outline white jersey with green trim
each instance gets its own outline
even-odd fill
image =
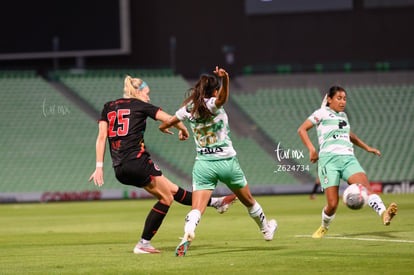
[[[187,105],[180,108],[175,114],[180,121],[188,120],[192,130],[197,152],[196,159],[205,160],[215,160],[229,158],[235,156],[236,152],[233,147],[230,137],[230,131],[228,123],[228,117],[223,107],[218,108],[215,104],[216,96],[205,100],[207,108],[214,114],[209,120],[201,120],[191,116],[192,103],[191,102]]]
[[[324,107],[317,110],[310,116],[308,118],[316,127],[317,131],[319,146],[319,156],[324,155],[330,154],[343,155],[353,155],[353,144],[350,139],[350,125],[347,116],[345,112],[336,112],[328,107]]]

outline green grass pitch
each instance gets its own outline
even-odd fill
[[[141,234],[145,217],[155,201],[151,199],[143,200],[103,201],[87,202],[6,204],[0,205],[0,274],[239,274],[414,274],[414,194],[382,195],[385,204],[396,201],[399,207],[398,214],[388,227],[384,226],[375,212],[369,207],[355,211],[347,209],[341,202],[336,216],[325,239],[315,240],[309,236],[320,226],[320,214],[326,199],[320,194],[316,200],[310,200],[308,195],[276,196],[256,196],[269,218],[276,218],[279,228],[272,242],[265,242],[256,225],[238,200],[226,213],[221,215],[211,208],[207,209],[196,231],[196,237],[185,257],[175,257],[174,250],[183,234],[184,218],[190,208],[174,203],[151,243],[163,253],[150,255],[134,255],[132,251]]]

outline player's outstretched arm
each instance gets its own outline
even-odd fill
[[[178,129],[179,131],[179,138],[180,140],[184,140],[188,139],[189,135],[189,133],[185,125],[174,115],[167,118],[160,124],[159,129],[161,132],[169,134],[174,134],[173,132],[169,130],[169,128],[174,127]]]
[[[368,152],[372,153],[378,156],[381,156],[381,152],[377,149],[369,146],[366,144],[360,139],[356,136],[356,134],[351,131],[350,132],[350,139],[352,143],[361,148],[367,151]]]
[[[227,101],[229,96],[229,76],[227,72],[222,68],[219,68],[217,65],[214,73],[216,75],[222,79],[222,84],[219,91],[218,90],[217,98],[215,102],[217,108],[219,108],[224,105]]]

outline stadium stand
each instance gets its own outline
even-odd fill
[[[404,85],[350,86],[348,94],[349,105],[347,106],[353,131],[369,144],[381,150],[382,155],[379,159],[372,155],[364,153],[360,148],[356,148],[356,154],[361,163],[368,173],[373,181],[385,181],[406,180],[414,178],[414,172],[412,168],[414,161],[414,148],[411,142],[414,135],[412,124],[414,113],[413,105],[414,101],[414,85]]]
[[[101,111],[105,102],[123,97],[123,87],[126,74],[144,79],[150,87],[151,91],[150,95],[151,103],[162,107],[165,111],[170,113],[174,112],[181,102],[188,87],[187,83],[180,77],[173,76],[169,75],[165,76],[156,76],[145,74],[141,74],[140,71],[132,71],[124,74],[121,72],[111,76],[101,75],[87,75],[81,76],[68,74],[59,76],[59,80],[91,105],[97,112]],[[182,172],[190,176],[192,165],[192,158],[187,157],[195,155],[194,151],[193,144],[189,142],[179,142],[177,136],[173,138],[167,135],[161,135],[158,129],[158,123],[149,119],[145,136],[147,148],[152,152],[170,161],[177,168]]]
[[[260,76],[239,77],[238,86],[245,89],[232,97],[232,98],[255,122],[274,142],[280,144],[285,150],[301,150],[305,151],[305,157],[296,160],[303,165],[310,164],[308,160],[308,152],[297,134],[297,129],[307,116],[319,107],[325,90],[335,83],[340,83],[348,92],[347,112],[354,132],[366,143],[381,150],[382,154],[380,159],[357,147],[355,152],[371,181],[398,181],[412,179],[414,175],[411,167],[414,162],[414,147],[410,145],[413,134],[411,124],[414,117],[414,110],[412,106],[414,102],[414,86],[412,74],[408,73],[377,74],[313,75],[304,75],[279,77],[274,75]],[[313,142],[317,144],[316,131],[312,130],[309,134]],[[310,173],[316,177],[316,168],[311,168]]]
[[[276,183],[281,184],[290,184],[297,181],[289,174],[285,173],[277,177],[273,176],[276,168],[276,164],[275,160],[251,139],[238,136],[236,132],[232,132],[232,136],[234,144],[238,153],[240,162],[246,164],[242,166],[245,169],[246,177],[258,185],[267,185]],[[97,110],[100,110],[105,102],[112,99],[117,96],[122,97],[123,80],[125,76],[124,72],[108,75],[89,75],[82,76],[70,74],[59,74],[59,80],[85,100]],[[160,135],[158,128],[158,123],[149,122],[147,128],[146,134],[147,146],[150,151],[161,157],[170,164],[189,177],[191,177],[192,166],[195,156],[194,144],[191,140],[184,142],[180,142],[176,136],[173,138],[167,135]],[[157,76],[142,74],[138,71],[127,73],[134,77],[139,77],[145,80],[149,85],[151,89],[150,99],[153,104],[160,106],[170,114],[174,113],[184,99],[186,92],[192,84],[190,84],[180,76],[165,75]]]
[[[320,76],[312,76],[312,81],[306,76],[286,76],[279,78],[272,76],[258,76],[238,77],[231,87],[231,100],[228,110],[233,142],[250,185],[254,187],[268,186],[271,192],[278,192],[273,186],[294,186],[305,182],[287,171],[276,173],[278,162],[277,148],[285,150],[285,155],[296,163],[309,168],[304,171],[314,178],[316,174],[316,166],[309,163],[307,151],[297,134],[297,129],[304,119],[320,106],[323,90],[330,86],[332,79],[343,79],[342,85],[348,92],[348,112],[353,131],[367,143],[382,150],[382,157],[378,158],[357,148],[356,155],[367,172],[371,181],[396,181],[413,179],[414,148],[411,143],[414,131],[411,126],[414,115],[414,84],[406,79],[414,79],[408,73],[401,78],[389,74],[375,78],[364,76],[326,76],[329,80],[322,80]],[[51,75],[52,82],[47,81],[32,71],[14,71],[0,72],[0,91],[4,99],[0,104],[4,119],[0,126],[3,133],[1,152],[1,176],[0,193],[93,190],[98,189],[87,180],[94,168],[95,143],[97,131],[96,121],[104,103],[117,97],[122,97],[123,81],[126,74],[144,79],[151,88],[151,102],[172,114],[182,102],[189,87],[193,84],[167,70],[154,71],[128,70],[98,70],[79,73],[60,71]],[[172,181],[189,188],[195,154],[193,141],[180,142],[177,137],[159,134],[157,122],[149,121],[146,133],[147,146],[152,153],[154,160],[159,162],[163,171]],[[123,188],[127,190],[131,188],[120,185],[114,176],[110,161],[105,161],[105,185],[100,189],[107,190]],[[58,89],[54,83],[62,84],[86,103],[95,115],[94,119]],[[251,133],[259,129],[270,141],[270,145],[257,140]],[[255,124],[247,124],[236,116],[241,112]],[[316,145],[316,132],[310,131],[311,138]]]
[[[1,160],[1,177],[0,192],[39,192],[47,190],[55,191],[64,190],[68,191],[94,189],[93,185],[88,184],[87,180],[94,166],[94,135],[96,135],[96,128],[93,121],[86,116],[83,112],[69,102],[45,81],[34,73],[15,73],[11,78],[8,72],[0,75],[0,91],[4,97],[0,104],[3,116],[0,128],[3,134],[0,154]]]
[[[316,106],[320,105],[320,92],[316,89],[300,89],[291,88],[285,89],[261,89],[253,93],[233,95],[232,99],[238,104],[251,119],[255,121],[260,128],[279,146],[274,149],[278,149],[286,151],[286,157],[294,160],[300,166],[300,170],[303,166],[306,174],[307,171],[316,177],[316,166],[309,163],[307,149],[302,143],[297,133],[297,129],[304,119],[312,113]],[[316,135],[313,131],[309,133],[312,140],[316,142]],[[280,150],[279,157],[285,157]]]
[[[0,193],[29,192],[65,192],[89,190],[97,190],[93,184],[87,181],[94,169],[95,157],[95,144],[97,132],[97,125],[95,120],[86,115],[84,111],[70,101],[36,73],[24,71],[25,72],[8,72],[0,73],[0,92],[5,96],[0,105],[4,120],[0,126],[3,136],[0,154],[1,162],[1,176]],[[135,188],[121,185],[116,181],[110,161],[106,161],[104,169],[105,184],[99,190],[108,190],[117,189],[131,190]],[[174,174],[170,172],[172,180],[178,181]],[[109,150],[106,154],[108,160]],[[119,84],[119,80],[113,82]]]

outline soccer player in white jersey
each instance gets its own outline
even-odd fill
[[[215,188],[219,180],[227,185],[237,196],[246,207],[251,218],[256,222],[266,241],[271,241],[277,228],[276,220],[267,220],[264,212],[261,206],[252,196],[246,179],[237,159],[229,134],[228,118],[223,106],[227,102],[229,94],[229,75],[224,69],[216,67],[213,75],[202,75],[194,88],[192,88],[189,97],[185,99],[181,107],[172,118],[160,125],[160,131],[173,134],[167,129],[179,121],[188,120],[191,126],[197,151],[196,159],[193,169],[193,192],[192,209],[185,218],[184,237],[176,249],[176,256],[184,256],[191,242],[195,236],[195,230],[206,208],[208,200]],[[221,78],[221,86],[218,78]]]
[[[326,95],[321,107],[305,120],[303,124],[299,127],[298,132],[303,142],[309,151],[310,156],[310,160],[313,164],[318,160],[318,175],[327,200],[327,204],[322,211],[322,224],[312,236],[314,238],[322,238],[326,233],[332,220],[334,219],[338,204],[339,197],[338,195],[340,180],[342,178],[350,184],[360,183],[366,187],[368,191],[369,197],[368,205],[381,217],[384,225],[389,225],[391,220],[397,214],[397,205],[393,202],[386,208],[381,198],[373,192],[365,172],[354,155],[353,148],[354,144],[371,153],[380,156],[380,151],[367,145],[350,130],[350,124],[344,111],[346,104],[346,91],[342,88],[337,86],[333,86]],[[316,125],[319,144],[319,155],[317,152],[308,135],[307,131]]]

